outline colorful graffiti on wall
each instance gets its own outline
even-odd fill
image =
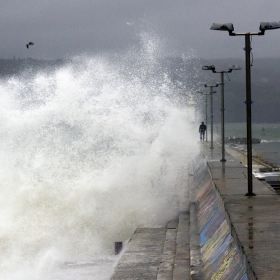
[[[198,156],[194,165],[194,183],[197,190],[197,200],[199,209],[198,220],[200,243],[203,262],[203,267],[204,279],[219,280],[248,280],[247,271],[247,264],[246,259],[241,249],[233,239],[227,219],[225,210],[219,194],[213,183],[205,161],[202,156]]]

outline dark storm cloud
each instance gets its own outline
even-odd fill
[[[0,1],[1,8],[0,13],[0,28],[1,40],[0,57],[5,58],[18,57],[57,58],[80,54],[86,52],[92,53],[123,50],[132,44],[136,43],[140,31],[152,31],[163,39],[166,53],[170,55],[179,55],[191,48],[195,50],[197,55],[204,58],[213,57],[243,56],[242,50],[244,43],[242,38],[230,38],[226,32],[209,31],[212,22],[233,22],[235,27],[236,31],[257,31],[260,21],[280,21],[279,12],[280,2],[275,0],[267,2],[256,0],[243,1],[215,0],[115,0],[50,0],[46,1],[30,0],[11,0],[9,1]],[[253,39],[253,46],[258,56],[279,56],[278,52],[280,41],[280,30],[270,31],[264,36]],[[34,41],[35,45],[28,50],[24,47],[28,41]]]

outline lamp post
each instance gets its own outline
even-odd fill
[[[230,66],[228,70],[226,70],[216,71],[215,66],[211,65],[213,66],[204,66],[203,65],[202,70],[210,70],[214,73],[220,73],[220,75],[221,83],[220,81],[221,87],[221,132],[222,150],[222,159],[219,161],[224,162],[226,161],[225,156],[225,143],[224,124],[224,82],[224,73],[231,73],[233,69],[234,70],[238,70],[242,69],[237,65],[234,65]]]
[[[210,149],[213,149],[213,94],[217,92],[215,91],[213,91],[213,87],[218,87],[219,84],[214,85],[210,85],[206,84],[203,86],[208,87],[210,87],[210,108],[211,116],[210,114],[211,124],[211,144]]]
[[[232,23],[213,23],[210,30],[228,31],[230,36],[245,36],[245,46],[244,51],[245,49],[246,73],[246,98],[245,105],[246,103],[247,121],[247,157],[248,189],[248,193],[246,193],[246,196],[254,196],[253,190],[252,175],[252,138],[251,115],[251,106],[252,102],[251,97],[251,72],[250,57],[251,47],[250,36],[256,35],[259,36],[264,35],[266,30],[276,29],[280,28],[280,22],[260,22],[259,32],[250,32],[234,33],[234,28]]]
[[[207,107],[208,109],[207,100],[207,96],[211,94],[204,93],[200,91],[197,91],[197,93],[201,93],[201,94],[205,95],[205,117],[206,131],[205,130],[206,136],[206,143],[207,141],[207,127],[208,123],[207,125],[208,118]]]

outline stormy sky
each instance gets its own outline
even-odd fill
[[[138,45],[145,33],[150,40],[158,40],[165,56],[180,56],[186,52],[192,52],[195,56],[206,59],[231,57],[236,58],[244,58],[244,37],[230,37],[227,32],[209,30],[213,22],[232,22],[236,32],[253,32],[258,30],[260,21],[280,21],[280,0],[274,0],[265,1],[255,0],[102,0],[0,0],[0,33],[1,37],[0,58],[27,57],[47,59],[65,58],[86,53],[91,54],[96,54],[104,52],[122,52],[133,46]],[[265,36],[254,36],[252,43],[254,57],[280,57],[280,29],[266,32]],[[28,49],[25,44],[32,40],[35,44]]]

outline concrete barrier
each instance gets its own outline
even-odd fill
[[[239,279],[243,280],[250,279],[255,279],[254,275],[250,267],[239,243],[234,237],[231,230],[231,226],[221,198],[217,190],[214,185],[204,158],[200,155],[196,159],[194,163],[194,182],[196,190],[196,197],[198,205],[198,227],[201,250],[202,262],[202,267],[204,279]],[[247,278],[249,274],[251,278]]]

